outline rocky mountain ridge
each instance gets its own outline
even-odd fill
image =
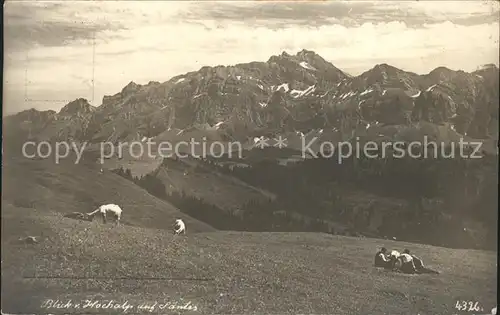
[[[472,73],[439,67],[424,75],[407,72],[386,64],[380,64],[358,76],[351,77],[312,51],[303,50],[294,55],[286,53],[270,57],[267,62],[253,62],[228,66],[204,66],[199,70],[176,76],[163,83],[153,82],[143,85],[131,82],[115,95],[103,97],[102,106],[92,107],[85,99],[78,99],[66,105],[60,112],[29,110],[4,118],[8,134],[23,135],[40,140],[62,140],[70,138],[80,141],[98,142],[103,141],[120,142],[156,137],[165,139],[174,130],[193,130],[216,133],[224,139],[247,139],[259,134],[324,131],[344,140],[374,128],[423,129],[415,126],[430,125],[435,129],[446,129],[449,134],[477,139],[498,139],[498,102],[499,69],[494,65],[487,65]]]

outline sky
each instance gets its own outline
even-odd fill
[[[303,49],[314,51],[340,69],[352,75],[358,75],[372,68],[377,64],[386,63],[404,70],[424,74],[439,66],[444,66],[454,70],[474,71],[483,64],[499,63],[499,1],[306,1],[218,1],[70,1],[62,2],[6,0],[4,7],[4,55],[3,114],[7,115],[30,108],[58,110],[67,103],[77,98],[86,98],[92,105],[99,106],[104,95],[116,94],[131,81],[144,85],[151,81],[166,81],[174,76],[199,69],[203,66],[229,65],[253,61],[267,61],[269,57],[285,51],[292,55]]]

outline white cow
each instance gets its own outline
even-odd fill
[[[181,233],[185,234],[186,230],[186,228],[184,222],[180,219],[176,219],[174,227],[175,227],[174,231],[174,235],[175,234],[177,235]]]
[[[89,217],[93,218],[94,215],[98,214],[98,213],[102,215],[103,221],[105,224],[107,221],[107,214],[111,214],[115,217],[116,221],[115,220],[116,225],[119,225],[122,213],[122,210],[118,205],[114,204],[104,204],[106,205],[102,205],[94,211],[92,212],[87,214]]]

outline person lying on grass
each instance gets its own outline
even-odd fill
[[[414,274],[417,271],[413,261],[413,257],[406,252],[406,249],[397,259],[395,266],[396,269],[404,273],[410,274]]]
[[[403,252],[396,260],[393,267],[393,270],[396,271],[408,274],[423,274],[428,273],[435,274],[439,274],[439,272],[428,268],[424,267],[422,260],[416,256],[411,254],[409,250],[405,249]]]
[[[387,268],[394,270],[396,269],[396,264],[401,254],[397,251],[396,250],[392,250],[388,258],[390,262],[388,263],[389,267]]]
[[[413,265],[415,268],[415,272],[419,274],[423,274],[427,273],[432,274],[439,274],[439,272],[426,267],[424,265],[422,260],[416,256],[412,254],[409,253],[411,252],[407,249],[405,249],[404,252],[404,254],[410,255],[412,259],[413,263]]]

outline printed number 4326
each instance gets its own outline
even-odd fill
[[[481,309],[478,302],[468,301],[457,301],[455,307],[457,310],[462,311],[473,311],[477,312],[482,310]]]

